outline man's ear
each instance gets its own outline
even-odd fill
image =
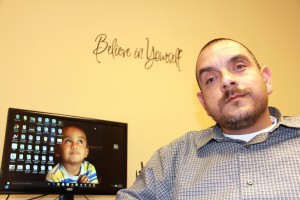
[[[265,82],[268,94],[271,94],[273,90],[272,85],[272,74],[269,68],[265,66],[265,67],[262,68],[261,71],[262,76]]]
[[[206,110],[206,107],[204,99],[202,92],[198,92],[197,95],[198,99],[202,105],[205,110]]]

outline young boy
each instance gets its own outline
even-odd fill
[[[87,147],[87,141],[85,132],[79,128],[74,126],[69,126],[64,128],[62,132],[63,136],[62,143],[57,146],[55,150],[55,155],[60,158],[60,163],[54,166],[52,170],[47,173],[46,180],[49,182],[72,183],[93,183],[98,184],[99,182],[97,176],[95,167],[90,163],[83,160],[88,156],[89,150]]]

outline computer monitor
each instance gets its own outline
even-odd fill
[[[126,188],[127,178],[127,124],[119,122],[79,117],[13,108],[9,108],[8,113],[2,160],[1,168],[2,176],[0,185],[1,193],[5,193],[10,194],[15,193],[58,194],[72,197],[76,194],[92,195],[115,195],[121,188]],[[84,157],[76,150],[68,150],[64,153],[65,148],[73,149],[77,148],[84,143],[84,135],[87,143],[86,148],[82,147],[85,154]],[[80,172],[76,172],[75,166],[73,169],[71,164],[76,163],[78,167],[78,162],[81,162],[80,168]],[[79,161],[82,157],[83,161]]]

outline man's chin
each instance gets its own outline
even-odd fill
[[[239,118],[243,116],[247,115],[253,111],[253,108],[251,106],[247,105],[225,105],[222,110],[221,115],[222,116],[226,118]]]
[[[236,105],[226,104],[222,109],[222,115],[229,116],[233,116],[240,115],[242,113],[249,112],[249,106],[245,105],[246,106],[242,105]]]
[[[230,129],[241,129],[248,128],[254,124],[258,117],[257,115],[253,110],[246,107],[244,107],[237,110],[230,111],[227,113],[224,112],[220,119],[219,124]]]

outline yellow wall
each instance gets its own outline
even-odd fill
[[[285,115],[300,115],[299,69],[300,41],[300,0],[230,0],[226,1],[220,0],[154,0],[150,1],[92,0],[87,1],[73,0],[0,0],[0,156],[1,160],[6,121],[7,109],[12,107],[101,119],[127,122],[129,126],[128,139],[128,186],[132,184],[135,178],[135,170],[140,169],[140,161],[146,162],[155,150],[190,130],[198,130],[214,124],[207,116],[195,96],[198,90],[194,74],[195,61],[201,46],[207,41],[216,37],[230,37],[245,43],[255,54],[261,65],[268,65],[273,72],[274,91],[269,104],[279,107]],[[97,45],[96,37],[100,34],[106,34],[109,45],[116,37],[118,46],[131,51],[131,56],[125,57],[118,56],[114,58],[106,51],[98,55],[98,62],[93,52]],[[145,69],[147,42],[148,37],[151,51],[153,45],[156,51],[175,53],[177,48],[182,50],[178,63],[155,62],[150,69]],[[135,48],[144,48],[143,58],[134,58]]]

